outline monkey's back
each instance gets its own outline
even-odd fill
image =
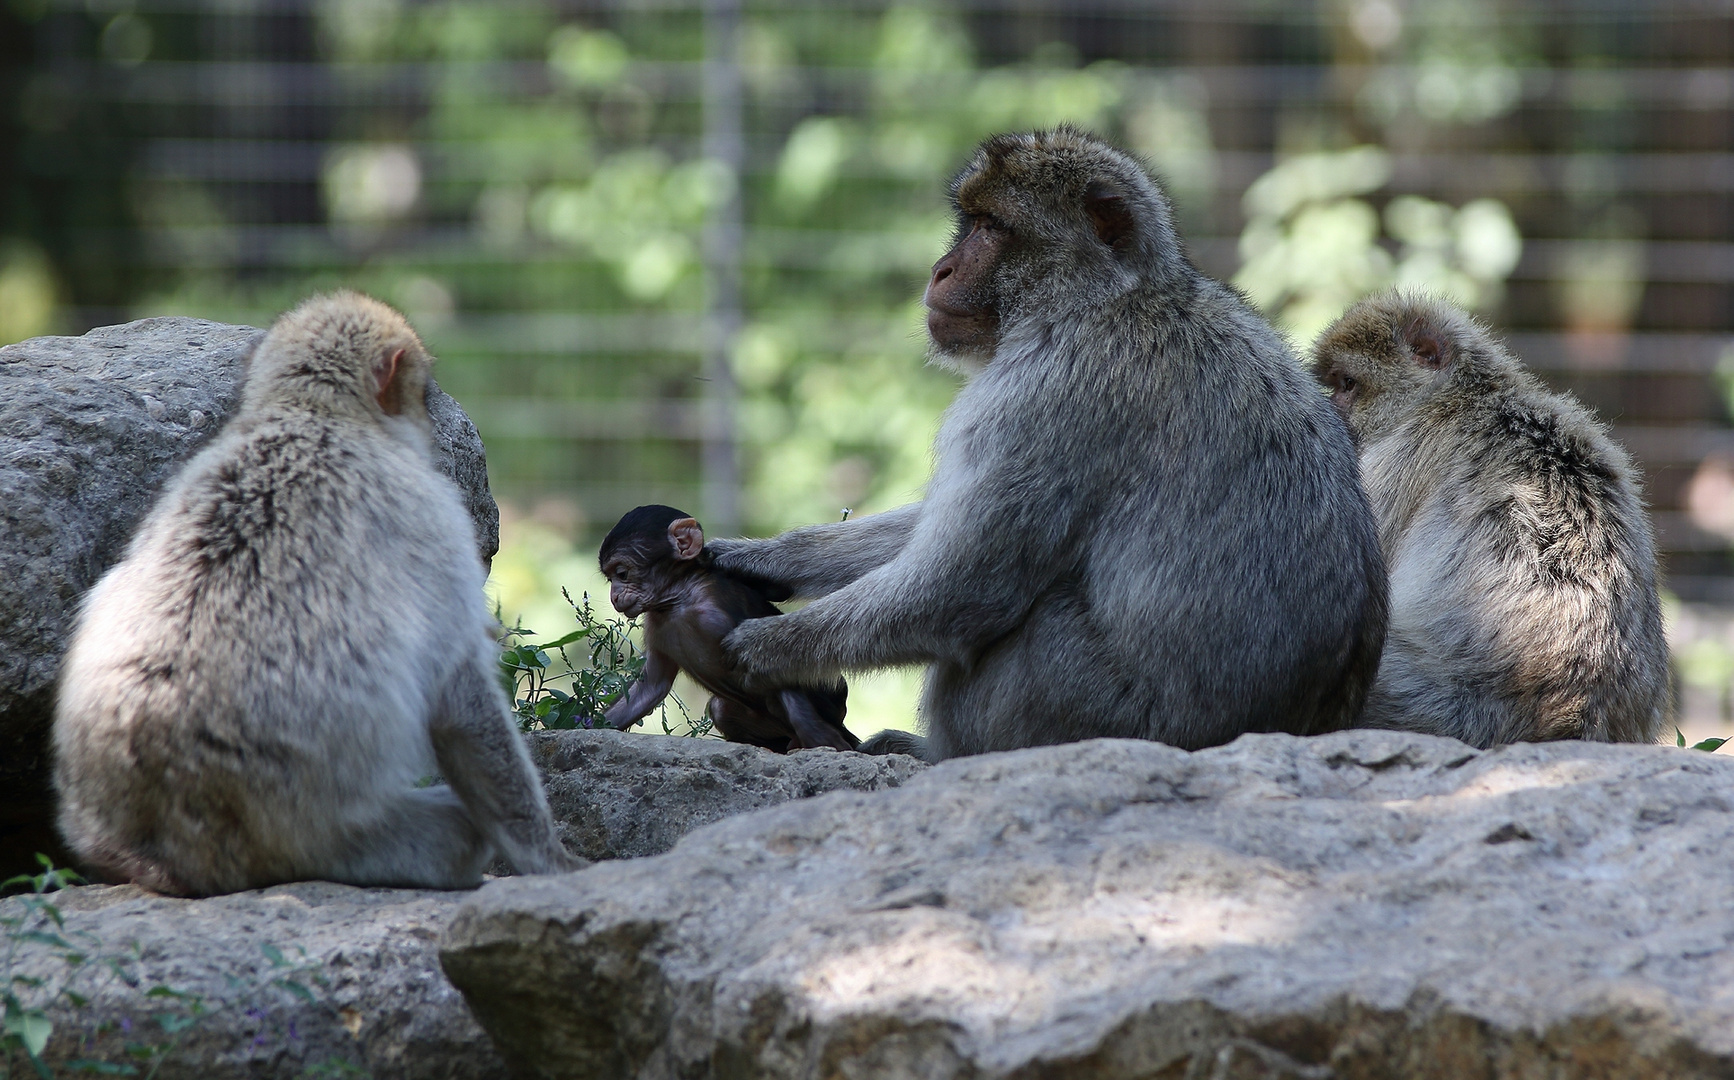
[[[1407,426],[1367,447],[1365,458],[1392,564],[1392,626],[1383,670],[1368,709],[1370,723],[1444,731],[1477,745],[1521,739],[1581,738],[1653,742],[1669,709],[1667,650],[1658,601],[1652,530],[1642,504],[1641,484],[1626,454],[1593,417],[1567,396],[1551,393],[1526,372],[1478,372],[1473,385],[1447,386],[1433,399],[1421,401]]]
[[[54,730],[63,831],[86,859],[122,874],[145,862],[169,867],[181,891],[214,891],[299,875],[308,852],[330,850],[332,836],[370,812],[365,793],[410,785],[434,771],[424,723],[435,689],[409,674],[451,670],[453,660],[488,645],[472,526],[452,485],[411,440],[308,414],[241,416],[169,486],[141,527],[126,555],[88,595],[64,668]],[[472,598],[469,625],[447,625],[454,597]]]

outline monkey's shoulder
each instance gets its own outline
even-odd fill
[[[320,553],[358,552],[373,543],[415,548],[426,558],[457,542],[468,520],[454,486],[416,449],[382,432],[304,419],[297,422],[261,422],[227,431],[189,466],[160,509],[161,526],[176,532],[204,564],[223,565],[246,553],[255,571],[268,574],[281,562],[289,570]]]
[[[772,602],[771,595],[786,594],[787,590],[761,579],[713,569],[705,574],[702,586],[714,606],[736,625],[741,621],[782,615],[780,609]]]
[[[1459,451],[1468,467],[1489,477],[1504,476],[1513,481],[1531,480],[1564,498],[1600,498],[1637,484],[1628,455],[1611,437],[1603,425],[1571,398],[1536,387],[1521,385],[1490,393],[1471,406],[1463,408],[1457,423]]]
[[[707,547],[703,553],[701,565],[709,587],[720,596],[735,598],[735,605],[750,609],[751,613],[742,617],[759,617],[781,613],[774,604],[792,599],[793,591],[787,585],[743,571],[733,569],[725,570],[716,565],[713,552]]]

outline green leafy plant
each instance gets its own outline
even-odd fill
[[[1709,752],[1714,752],[1728,742],[1728,738],[1711,737],[1690,745],[1691,749]],[[1676,745],[1681,748],[1686,748],[1688,744],[1682,731],[1676,727]]]
[[[646,657],[633,636],[637,623],[618,618],[599,619],[586,592],[578,602],[563,588],[562,595],[573,610],[578,628],[551,642],[529,641],[534,632],[517,624],[503,632],[500,676],[523,731],[592,728],[599,725],[607,708],[620,699],[641,676]],[[664,734],[708,735],[712,725],[706,716],[692,717],[676,695],[670,695],[680,719],[671,719],[666,701],[659,713]]]

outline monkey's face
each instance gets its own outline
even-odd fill
[[[657,521],[673,508],[650,506],[630,512],[605,540],[600,559],[600,569],[610,582],[610,602],[617,612],[628,618],[636,618],[648,611],[667,608],[680,603],[682,587],[691,575],[703,546],[703,532],[696,519],[682,515],[663,527]]]
[[[992,215],[983,213],[965,217],[959,230],[962,235],[950,251],[934,265],[923,299],[928,309],[927,324],[931,339],[942,354],[985,361],[994,353],[999,341],[1001,308],[995,279],[1011,235],[1007,226]]]
[[[643,577],[641,568],[635,566],[617,565],[610,571],[604,571],[610,580],[610,603],[617,612],[629,619],[639,617],[649,606],[655,594],[647,587],[649,583]]]
[[[1458,351],[1450,329],[1432,310],[1395,296],[1362,301],[1323,332],[1314,347],[1313,372],[1329,393],[1333,403],[1361,442],[1379,436],[1401,422],[1423,396],[1449,378],[1449,368]]]
[[[1139,262],[1149,256],[1140,246],[1166,227],[1166,201],[1135,162],[1092,137],[1064,128],[1050,132],[994,136],[983,143],[951,189],[958,225],[952,249],[934,265],[923,299],[928,309],[928,327],[938,359],[963,368],[976,367],[990,360],[1010,327],[1025,318],[1099,311],[1103,303],[1139,284]]]
[[[1344,418],[1352,423],[1355,405],[1363,391],[1367,365],[1364,358],[1353,354],[1337,354],[1319,355],[1314,365],[1314,374],[1327,390],[1333,405]]]
[[[1404,404],[1420,386],[1411,387],[1411,365],[1387,341],[1379,351],[1370,352],[1338,342],[1321,341],[1315,352],[1314,373],[1329,394],[1332,403],[1361,443],[1375,438],[1389,426],[1392,414],[1405,408]]]
[[[610,603],[618,613],[629,619],[636,618],[657,607],[669,590],[666,571],[667,554],[662,551],[647,552],[635,545],[616,548],[602,564],[602,572],[610,583]]]

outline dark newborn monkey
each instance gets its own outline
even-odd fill
[[[729,740],[782,751],[822,746],[854,750],[860,741],[844,727],[847,687],[840,678],[832,689],[774,688],[759,693],[745,687],[721,647],[721,640],[746,619],[781,615],[772,600],[788,598],[777,586],[721,571],[713,566],[699,523],[682,511],[663,505],[646,505],[627,512],[603,541],[599,555],[601,570],[611,583],[610,599],[614,608],[629,619],[642,616],[646,662],[638,682],[605,713],[605,722],[622,731],[636,724],[662,702],[682,669],[714,695],[705,709],[716,730]]]

